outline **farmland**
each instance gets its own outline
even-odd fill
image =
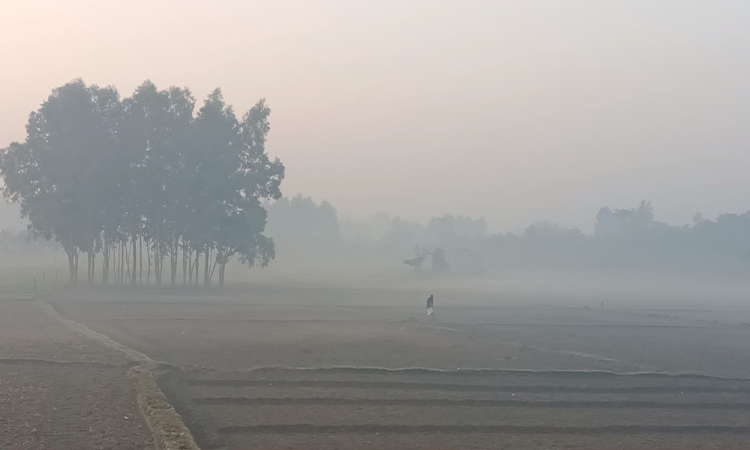
[[[68,291],[51,297],[51,305],[64,315],[174,368],[161,382],[162,389],[183,418],[201,448],[567,448],[700,448],[741,447],[750,437],[750,383],[745,379],[750,371],[750,330],[744,322],[750,312],[740,309],[709,309],[624,307],[621,303],[593,306],[473,296],[436,295],[436,317],[428,320],[419,293],[397,287],[283,284],[266,281],[251,287],[208,291],[100,289]]]

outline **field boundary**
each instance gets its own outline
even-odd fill
[[[648,371],[628,372],[618,372],[602,370],[545,370],[523,369],[487,368],[469,368],[447,369],[414,366],[410,367],[398,367],[394,368],[374,366],[307,366],[269,365],[236,372],[245,374],[274,372],[323,373],[358,373],[367,374],[390,373],[415,374],[437,374],[445,376],[461,377],[503,375],[538,376],[565,377],[620,378],[678,379],[716,380],[750,382],[750,378],[734,377],[726,377],[695,372],[652,372]]]
[[[505,385],[409,382],[343,380],[339,381],[325,380],[290,380],[261,378],[263,379],[185,379],[182,383],[195,386],[284,388],[293,387],[302,387],[348,389],[434,390],[443,391],[511,393],[551,393],[618,394],[684,393],[728,393],[737,394],[750,393],[750,387],[726,386],[622,386],[613,387],[544,385]]]
[[[23,294],[19,295],[0,295],[0,302],[14,302],[33,301],[35,297],[31,294]]]
[[[425,325],[435,329],[462,333],[466,332],[452,328],[405,320],[384,320],[347,318],[337,319],[311,318],[287,319],[264,319],[221,317],[156,317],[125,316],[121,317],[112,317],[105,319],[111,321],[212,321],[235,322],[262,323],[334,323],[347,322],[389,324],[401,324],[408,323]],[[444,325],[458,326],[467,325],[473,326],[524,327],[553,328],[624,328],[667,329],[706,329],[712,327],[708,325],[641,324],[575,323],[553,324],[545,323],[498,322],[448,322]]]
[[[422,434],[426,433],[435,434],[557,434],[580,435],[615,434],[654,434],[659,433],[670,434],[711,433],[750,434],[750,427],[718,426],[711,425],[679,426],[617,425],[598,427],[576,427],[495,425],[339,425],[286,424],[288,425],[256,425],[223,427],[218,430],[218,434],[330,434],[334,433],[361,434]]]
[[[73,361],[54,360],[39,358],[0,358],[0,365],[46,366],[74,366],[87,365],[112,368],[124,366],[121,364],[116,364],[108,362],[98,361],[79,360]]]
[[[141,414],[153,436],[156,448],[160,450],[200,450],[191,433],[184,423],[181,417],[168,401],[158,385],[158,379],[163,375],[168,365],[153,360],[146,355],[119,343],[105,335],[92,330],[84,325],[59,314],[50,303],[41,299],[34,301],[48,316],[56,318],[78,332],[106,347],[121,353],[133,365],[127,374],[136,380],[136,400]]]
[[[417,407],[432,406],[477,407],[555,408],[573,409],[578,408],[607,408],[667,409],[696,410],[714,409],[723,410],[736,410],[745,411],[750,410],[750,403],[733,403],[701,402],[697,403],[654,401],[631,401],[627,400],[617,401],[575,401],[567,400],[545,401],[504,399],[500,400],[490,399],[447,399],[441,398],[419,399],[389,398],[353,398],[331,397],[197,397],[190,400],[198,405],[277,406],[413,406]]]

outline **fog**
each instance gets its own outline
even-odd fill
[[[314,299],[320,294],[345,296],[333,301],[358,302],[340,292],[380,294],[377,303],[390,304],[409,303],[428,292],[439,291],[442,304],[588,307],[664,309],[746,310],[750,261],[750,213],[726,213],[710,220],[697,213],[690,225],[678,226],[660,222],[654,206],[645,200],[629,208],[602,207],[592,218],[593,234],[546,221],[529,224],[521,233],[494,233],[488,230],[485,219],[446,214],[423,223],[380,212],[362,220],[340,215],[331,203],[301,196],[264,202],[268,215],[264,234],[274,241],[275,258],[265,267],[248,268],[233,256],[227,269],[228,290],[261,288],[265,300]],[[66,255],[57,243],[33,237],[33,232],[11,228],[0,232],[1,261],[4,266],[40,267],[61,281],[67,276]],[[136,274],[137,285],[157,285],[150,266]],[[109,280],[109,284],[130,284],[130,266],[126,263],[124,279]],[[176,286],[184,286],[183,271],[177,263]],[[92,283],[104,283],[98,264]],[[292,294],[286,289],[293,286],[300,291]],[[167,278],[157,284],[169,285]],[[195,285],[202,285],[196,274]],[[146,253],[153,252],[146,243]]]
[[[101,86],[114,85],[127,96],[147,77],[160,86],[188,86],[199,100],[218,86],[238,111],[246,111],[258,98],[265,97],[274,110],[267,152],[283,161],[288,171],[282,191],[291,198],[299,193],[333,203],[341,214],[363,220],[379,211],[423,223],[447,213],[485,219],[491,232],[522,232],[529,224],[545,219],[593,233],[593,217],[601,206],[628,207],[648,198],[657,206],[660,221],[677,225],[689,224],[696,211],[709,217],[746,211],[745,180],[750,164],[748,144],[750,15],[745,1],[514,2],[478,1],[465,2],[225,1],[214,4],[185,0],[158,2],[4,2],[0,8],[0,33],[7,44],[0,51],[6,69],[0,76],[0,144],[22,139],[25,120],[53,88],[78,77]]]
[[[159,0],[0,1],[0,174],[0,448],[46,449],[245,448],[363,449],[508,448],[745,448],[750,440],[750,202],[750,5],[747,1],[369,0]]]
[[[274,109],[263,150],[285,166],[280,200],[266,198],[264,205],[269,213],[265,235],[274,239],[278,253],[268,271],[382,272],[408,277],[497,276],[516,271],[595,273],[651,273],[705,280],[743,280],[746,268],[746,174],[750,168],[748,145],[750,14],[746,2],[500,2],[347,2],[331,1],[225,2],[213,6],[194,1],[149,3],[51,2],[4,2],[0,16],[0,33],[8,44],[0,54],[9,69],[0,74],[0,142],[24,141],[24,123],[55,87],[79,78],[92,86],[113,86],[124,100],[149,78],[159,90],[180,85],[197,101],[194,113],[217,86],[239,117],[262,97]],[[0,229],[24,230],[18,202],[0,207]],[[435,249],[446,251],[440,275],[430,268]],[[647,220],[635,215],[643,199],[654,205]],[[414,269],[401,261],[425,257]],[[37,229],[36,238],[55,237]]]

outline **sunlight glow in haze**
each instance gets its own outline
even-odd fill
[[[125,97],[146,78],[163,88],[171,84],[190,87],[199,102],[217,85],[240,114],[263,96],[272,108],[269,153],[286,163],[287,177],[281,188],[288,197],[301,193],[330,201],[341,213],[362,217],[382,211],[421,221],[446,213],[486,217],[493,230],[515,230],[542,218],[590,231],[599,206],[634,207],[642,198],[653,201],[657,220],[686,224],[698,210],[706,216],[750,210],[747,176],[750,166],[750,2],[743,1],[426,1],[275,0],[271,1],[9,1],[0,3],[0,100],[0,147],[23,138],[26,118],[55,87],[80,76],[88,83],[116,86]]]

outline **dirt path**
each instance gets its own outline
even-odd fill
[[[127,376],[129,365],[123,356],[100,345],[75,331],[57,319],[50,317],[33,302],[2,300],[0,304],[0,409],[0,448],[19,449],[143,449],[152,448],[152,438],[139,413],[136,403],[135,381]]]

